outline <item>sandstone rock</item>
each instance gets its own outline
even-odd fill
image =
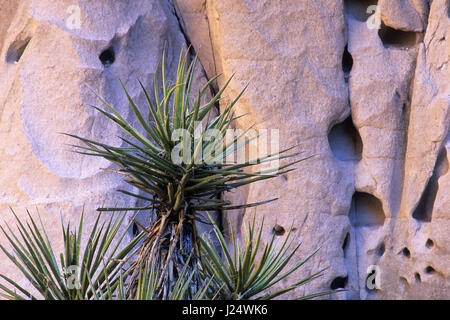
[[[281,147],[299,143],[301,149],[318,156],[298,165],[298,169],[277,181],[270,182],[273,187],[267,189],[267,183],[258,183],[231,197],[241,203],[279,197],[278,201],[256,209],[258,219],[265,216],[266,226],[265,236],[270,237],[273,226],[293,226],[305,253],[321,244],[322,248],[311,266],[330,267],[320,283],[301,290],[290,296],[321,289],[344,287],[350,291],[330,298],[407,298],[448,297],[448,265],[440,262],[447,252],[425,244],[435,237],[445,248],[448,242],[442,234],[447,227],[449,207],[442,187],[446,182],[445,166],[437,180],[439,185],[434,209],[444,220],[421,226],[413,218],[404,219],[404,206],[420,199],[437,156],[439,142],[430,150],[419,136],[412,137],[412,132],[429,132],[430,141],[443,141],[448,130],[447,104],[442,101],[434,107],[430,102],[435,95],[423,100],[422,108],[414,106],[425,96],[416,84],[418,75],[432,69],[432,78],[428,80],[429,90],[439,87],[442,97],[448,96],[448,81],[435,75],[434,68],[446,69],[448,41],[443,33],[449,28],[444,1],[434,1],[428,19],[427,1],[380,1],[378,9],[381,14],[380,29],[370,27],[368,20],[376,18],[367,9],[377,1],[346,1],[346,20],[340,3],[320,2],[301,4],[290,2],[279,5],[267,1],[247,2],[237,0],[228,2],[210,1],[197,3],[181,1],[181,15],[195,24],[192,12],[197,12],[196,19],[204,19],[199,13],[206,12],[209,29],[185,27],[195,47],[198,39],[210,36],[214,52],[203,59],[227,77],[236,71],[236,80],[231,84],[230,95],[235,95],[245,83],[250,82],[249,88],[237,108],[240,113],[251,112],[250,116],[239,121],[238,126],[247,127],[254,122],[258,128],[280,128]],[[370,267],[376,265],[381,273],[381,289],[370,290],[366,283],[370,277]],[[227,214],[236,224],[245,223],[253,216],[254,210]],[[431,42],[441,54],[426,45],[430,37],[442,39],[440,43]],[[409,259],[402,253],[403,248],[409,248]],[[421,33],[428,26],[423,46]],[[412,236],[418,227],[422,230],[418,237]],[[345,19],[347,23],[348,40],[345,36]],[[361,138],[362,152],[357,150]],[[407,159],[417,156],[417,162]],[[407,210],[411,216],[411,203]],[[427,152],[416,153],[421,148]],[[422,112],[416,118],[414,112]]]
[[[446,12],[446,5],[448,11],[448,4],[444,1],[434,1],[431,6],[429,23],[424,41],[420,48],[413,85],[413,92],[411,104],[410,121],[408,132],[408,142],[406,147],[405,166],[405,179],[401,212],[403,216],[410,216],[416,206],[425,187],[432,175],[438,155],[442,149],[448,135],[450,122],[449,105],[449,96],[450,90],[448,81],[449,75],[449,68],[448,64],[450,55],[449,34],[449,18]]]
[[[358,21],[349,16],[348,21],[349,36],[348,49],[353,59],[353,66],[349,78],[350,100],[353,121],[361,136],[363,145],[362,160],[364,164],[364,170],[368,170],[375,184],[370,187],[356,185],[356,191],[370,192],[382,200],[386,216],[393,216],[398,208],[403,158],[403,146],[405,142],[406,114],[408,105],[409,87],[414,71],[417,52],[416,46],[402,46],[386,47],[380,38],[378,29],[369,29],[365,22]]]
[[[206,14],[206,0],[173,0],[174,6],[178,13],[179,18],[186,35],[189,37],[189,41],[193,44],[196,44],[193,47],[201,62],[209,78],[214,77],[217,73],[213,56],[213,49],[211,39],[209,32],[209,22],[208,17]]]
[[[24,219],[26,209],[38,208],[54,242],[59,239],[59,213],[67,220],[76,220],[84,204],[91,213],[104,201],[107,206],[134,202],[114,191],[124,187],[119,177],[100,170],[107,162],[70,153],[67,144],[75,142],[56,133],[68,132],[99,139],[111,144],[119,144],[119,130],[88,106],[101,105],[89,87],[103,96],[128,117],[132,118],[118,82],[119,77],[139,104],[144,102],[136,78],[151,86],[157,62],[166,43],[169,74],[173,74],[180,49],[191,43],[200,60],[195,81],[196,89],[217,73],[221,73],[214,90],[235,73],[222,105],[235,96],[249,82],[249,87],[236,106],[236,114],[250,113],[236,122],[237,128],[279,129],[280,148],[296,145],[309,159],[296,165],[297,169],[271,181],[264,181],[225,196],[236,204],[249,203],[279,197],[278,201],[256,208],[257,222],[265,217],[264,242],[279,228],[287,230],[292,224],[295,241],[303,243],[294,263],[319,247],[321,251],[303,268],[278,285],[279,289],[312,271],[328,268],[324,276],[284,298],[325,290],[343,288],[348,291],[325,297],[332,299],[449,299],[449,218],[450,208],[449,137],[450,115],[449,66],[449,2],[444,0],[423,0],[267,1],[220,0],[96,1],[10,1],[0,0],[0,211],[7,223],[12,223],[9,205]],[[224,225],[229,218],[236,231],[252,220],[255,209],[232,211],[223,216]],[[2,262],[1,272],[17,278],[18,274],[9,262]]]
[[[426,1],[395,0],[380,0],[378,4],[381,15],[382,21],[388,26],[398,30],[421,32],[424,28],[424,20]]]
[[[237,127],[247,127],[252,124],[261,129],[280,129],[280,148],[300,144],[299,150],[306,151],[305,155],[315,154],[317,158],[300,163],[297,170],[278,180],[270,181],[271,188],[267,189],[267,182],[257,183],[242,192],[248,203],[278,197],[280,200],[255,209],[258,219],[265,217],[265,237],[271,236],[272,228],[277,224],[287,229],[293,224],[295,234],[304,244],[296,259],[303,257],[317,247],[322,246],[321,252],[308,267],[312,269],[334,265],[333,271],[326,274],[323,280],[314,284],[307,291],[321,288],[327,290],[334,277],[346,276],[342,249],[334,244],[344,239],[348,221],[346,217],[353,188],[352,164],[341,163],[334,158],[328,144],[327,135],[333,124],[343,121],[349,114],[347,90],[341,68],[342,53],[344,49],[344,23],[342,5],[334,3],[300,5],[294,1],[272,6],[269,1],[255,2],[233,1],[207,1],[206,8],[217,71],[225,76],[219,80],[219,85],[236,71],[235,79],[230,83],[229,96],[236,95],[246,83],[250,84],[244,96],[236,106],[236,114],[251,112],[250,116],[239,119]],[[250,209],[244,216],[243,224],[251,220],[254,210]],[[314,238],[306,236],[311,231],[318,235]],[[226,219],[234,217],[235,213],[227,213]]]

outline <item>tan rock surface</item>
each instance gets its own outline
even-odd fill
[[[270,181],[264,181],[227,196],[237,204],[280,198],[257,209],[257,219],[265,218],[264,240],[271,237],[275,224],[287,230],[293,225],[295,238],[303,245],[294,260],[299,260],[320,246],[320,251],[304,268],[278,286],[282,287],[311,271],[328,268],[323,277],[285,298],[332,288],[344,288],[349,291],[326,297],[333,299],[450,299],[449,218],[450,211],[449,134],[450,119],[449,56],[449,2],[444,0],[395,0],[295,1],[244,0],[72,1],[0,1],[0,213],[2,219],[11,224],[10,205],[23,218],[27,209],[39,209],[54,241],[59,237],[59,213],[67,220],[76,220],[83,205],[92,213],[104,200],[108,206],[131,201],[114,191],[123,185],[121,179],[99,169],[108,165],[104,160],[83,157],[69,152],[72,141],[57,132],[69,132],[117,144],[119,131],[88,105],[100,105],[89,86],[131,118],[118,82],[120,77],[138,103],[144,102],[136,78],[151,86],[156,66],[166,41],[169,71],[173,73],[179,50],[191,42],[208,77],[223,72],[215,88],[235,73],[226,96],[233,97],[249,82],[249,87],[236,107],[236,114],[251,113],[237,121],[238,128],[279,129],[280,148],[298,145],[298,150],[314,157],[296,165],[297,170]],[[251,220],[255,210],[230,212],[227,216],[238,229]],[[367,288],[368,268],[377,265],[381,288],[374,290]],[[10,263],[2,262],[0,270],[13,277],[19,276]],[[195,82],[198,87],[205,81],[201,66]]]
[[[214,53],[202,59],[225,75],[224,79],[236,71],[236,79],[228,92],[235,95],[245,83],[251,82],[247,92],[237,107],[238,113],[252,112],[237,124],[243,128],[253,123],[259,128],[280,128],[281,148],[299,143],[301,149],[317,156],[298,165],[298,169],[278,181],[257,184],[231,197],[241,203],[279,197],[279,201],[257,208],[257,217],[266,219],[266,238],[276,223],[288,229],[292,222],[296,234],[303,243],[299,258],[321,245],[321,250],[309,268],[330,267],[321,281],[306,288],[308,292],[342,286],[350,291],[329,298],[360,298],[365,299],[388,298],[449,298],[448,252],[448,221],[450,209],[446,190],[448,159],[440,160],[439,169],[432,179],[431,192],[425,190],[448,131],[448,34],[448,3],[434,0],[429,10],[426,1],[380,1],[377,8],[377,1],[345,1],[345,14],[342,2],[316,1],[307,3],[259,1],[201,1],[194,10],[191,2],[178,0],[192,5],[183,17],[195,24],[192,12],[203,13],[208,21],[209,29],[186,27],[195,47],[197,38],[210,37]],[[435,199],[432,221],[421,221],[413,217],[413,210],[424,193],[426,199]],[[365,286],[371,264],[380,267],[381,290],[370,290]],[[232,215],[235,224],[250,221],[254,210]],[[375,8],[380,15],[380,29],[374,28]],[[401,252],[408,247],[409,257]],[[291,279],[301,276],[298,272]]]

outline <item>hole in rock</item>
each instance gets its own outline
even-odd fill
[[[437,193],[439,188],[438,181],[440,177],[448,172],[448,165],[447,152],[445,146],[440,152],[437,158],[435,167],[432,175],[428,182],[412,215],[415,219],[420,221],[429,222],[432,220],[432,213]]]
[[[348,231],[345,237],[342,245],[342,249],[345,251],[349,243],[350,238],[350,234]]]
[[[411,254],[410,255],[410,250],[406,247],[404,248],[400,251],[402,255],[408,258],[409,258]]]
[[[421,282],[421,278],[420,274],[416,272],[414,275],[416,283],[417,282]]]
[[[352,199],[351,207],[349,215],[349,219],[353,226],[357,227],[362,226],[381,226],[384,224],[385,216],[382,206],[381,201],[372,195],[367,193],[359,192],[355,192]]]
[[[402,116],[404,117],[406,114],[408,110],[408,108],[407,103],[403,103],[402,106]]]
[[[344,2],[345,12],[348,14],[352,15],[356,20],[361,21],[367,21],[367,20],[371,15],[375,14],[375,9],[377,9],[373,6],[377,5],[378,1],[376,0],[345,0]]]
[[[345,287],[347,284],[348,280],[348,276],[343,277],[339,276],[341,277],[337,277],[331,282],[330,287],[331,290],[335,290],[341,288],[345,288]]]
[[[379,244],[376,249],[376,254],[380,257],[384,254],[385,250],[385,246],[384,242],[383,242]]]
[[[348,51],[348,46],[346,45],[343,53],[342,60],[342,67],[344,74],[345,82],[348,82],[350,72],[352,68],[353,64],[353,59],[351,55]]]
[[[357,161],[361,160],[363,144],[359,133],[354,126],[352,120],[351,115],[347,119],[340,123],[339,123],[332,127],[328,135],[328,139],[330,147],[333,153],[336,158],[342,161]]]
[[[12,43],[8,49],[7,53],[6,54],[6,62],[11,63],[18,63],[23,54],[31,39],[32,38],[27,38],[23,40],[17,40]]]
[[[430,274],[432,274],[436,272],[435,269],[431,266],[427,266],[425,269],[425,273]]]
[[[409,48],[414,46],[417,42],[417,34],[414,32],[410,32],[394,29],[383,24],[382,24],[380,30],[379,28],[378,34],[385,48]]]
[[[109,47],[109,48],[103,51],[99,56],[99,58],[102,63],[105,67],[108,67],[113,64],[115,60],[115,56],[114,49],[111,47]]]
[[[427,243],[424,245],[428,248],[430,248],[434,246],[434,244],[433,240],[429,239],[425,242]]]
[[[281,226],[277,224],[273,227],[272,231],[275,235],[280,236],[285,234],[285,229]]]

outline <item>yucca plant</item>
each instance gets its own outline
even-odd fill
[[[292,248],[294,238],[291,238],[292,227],[283,242],[279,246],[274,232],[269,242],[263,246],[261,238],[264,223],[264,219],[262,219],[259,229],[255,230],[255,213],[252,223],[245,228],[245,238],[242,246],[240,239],[236,238],[230,222],[232,249],[230,250],[221,231],[210,217],[211,222],[214,226],[214,232],[220,244],[221,252],[218,252],[209,237],[200,238],[202,251],[201,266],[203,276],[209,277],[213,280],[208,292],[219,299],[228,300],[247,300],[251,299],[262,300],[267,300],[275,298],[300,287],[321,276],[325,269],[318,271],[275,292],[267,292],[275,285],[286,278],[301,267],[312,257],[317,253],[318,249],[286,270],[288,264],[292,259],[299,248],[300,244]],[[333,293],[338,291],[326,291],[300,297],[297,299],[308,299]]]
[[[119,281],[123,275],[124,260],[132,254],[133,249],[145,234],[141,233],[121,249],[120,245],[127,232],[118,233],[123,224],[125,215],[112,216],[100,224],[100,213],[91,229],[88,240],[82,248],[82,238],[84,219],[84,211],[83,209],[77,230],[71,231],[70,223],[65,226],[61,218],[62,236],[65,251],[59,255],[59,263],[39,214],[37,222],[28,211],[29,222],[22,222],[13,211],[17,224],[17,232],[7,224],[0,228],[11,246],[11,251],[0,244],[0,248],[5,254],[17,267],[39,295],[33,294],[5,275],[0,274],[0,277],[8,283],[10,287],[0,284],[0,295],[7,299],[20,300],[38,299],[55,300],[83,300],[101,297],[107,297],[107,293],[118,287]]]
[[[164,54],[160,65],[161,75],[159,80],[155,71],[153,97],[140,82],[140,84],[147,101],[146,112],[137,106],[122,83],[123,89],[133,113],[141,128],[136,128],[119,114],[115,108],[99,96],[106,109],[94,107],[101,113],[120,127],[128,137],[122,138],[124,146],[113,146],[74,135],[69,135],[82,141],[85,146],[77,146],[78,152],[91,156],[103,157],[121,168],[115,172],[123,175],[127,183],[139,189],[139,193],[121,190],[119,191],[147,202],[145,206],[132,208],[103,208],[99,210],[147,210],[149,218],[154,215],[149,227],[140,226],[146,235],[131,274],[130,284],[126,290],[136,291],[139,271],[146,262],[151,260],[161,267],[158,296],[162,299],[170,296],[192,251],[187,273],[191,273],[197,269],[200,250],[196,221],[201,220],[201,211],[210,210],[227,210],[254,206],[265,202],[234,206],[228,201],[221,199],[222,193],[254,182],[274,177],[292,170],[287,168],[302,159],[292,162],[280,167],[261,171],[247,172],[243,170],[262,163],[292,157],[299,153],[288,153],[292,148],[284,150],[241,163],[226,163],[227,156],[244,147],[250,140],[241,141],[246,132],[229,142],[224,141],[224,136],[234,120],[240,117],[233,114],[232,109],[243,93],[245,88],[225,107],[219,116],[209,120],[210,112],[218,103],[231,80],[231,77],[206,104],[201,105],[202,98],[211,84],[218,76],[209,80],[198,93],[195,99],[190,98],[196,59],[188,64],[188,54],[181,51],[175,81],[169,82],[166,78]],[[191,297],[198,291],[201,281],[196,272],[186,296]],[[160,83],[162,94],[158,89]]]

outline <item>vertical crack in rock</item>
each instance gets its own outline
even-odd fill
[[[414,219],[425,222],[430,222],[432,219],[432,215],[434,204],[439,187],[438,182],[439,178],[448,172],[448,168],[449,166],[447,156],[447,151],[444,145],[437,158],[435,167],[431,176],[423,192],[418,204],[414,210],[412,216]]]
[[[345,275],[347,283],[343,286],[349,291],[347,294],[347,298],[352,299],[359,299],[360,295],[358,271],[356,251],[356,234],[354,228],[353,230],[350,224],[343,230],[341,241],[342,245],[342,250],[346,275]]]
[[[202,56],[207,58],[207,53],[196,49],[197,44],[195,40],[199,41],[195,34],[198,30],[192,31],[193,26],[200,28],[206,24],[202,24],[194,23],[187,18],[186,22],[183,16],[186,12],[182,10],[192,9],[192,7],[199,8],[196,6],[200,6],[202,11],[206,10],[206,1],[203,3],[191,3],[188,1],[183,1],[171,0],[167,0],[168,4],[170,5],[174,15],[176,18],[180,29],[186,41],[187,46],[191,48],[191,57],[198,54],[199,60],[202,60],[202,64],[206,78],[213,77],[217,74],[217,70],[211,34],[211,29],[208,16],[204,13],[203,18],[206,20],[207,36],[204,35],[209,43],[211,49],[210,51],[211,57],[204,59],[207,60],[211,59],[213,66],[213,71],[205,65]],[[210,89],[213,95],[218,92],[217,79],[211,85]],[[202,44],[200,43],[200,49],[202,49]],[[189,37],[194,33],[193,38]],[[196,19],[195,22],[199,22]]]
[[[393,177],[392,185],[391,189],[393,194],[397,194],[396,198],[393,195],[393,213],[397,216],[400,209],[404,187],[405,173],[405,158],[407,149],[408,135],[409,124],[411,115],[411,101],[413,77],[411,77],[407,84],[407,92],[402,94],[398,92],[398,90],[395,91],[396,105],[401,106],[401,111],[399,119],[400,124],[399,127],[402,133],[399,137],[399,158],[402,160],[397,165],[395,173]]]
[[[342,60],[341,65],[344,76],[345,87],[347,91],[347,104],[350,109],[350,115],[342,122],[335,125],[329,130],[328,139],[329,145],[334,157],[342,161],[349,161],[356,162],[361,160],[363,146],[361,137],[353,122],[351,114],[350,88],[349,83],[350,75],[353,68],[353,58],[349,50],[349,42],[348,44],[349,31],[348,14],[356,15],[361,19],[365,19],[362,7],[355,8],[355,3],[354,1],[345,0],[344,3],[345,35],[346,42],[342,56]],[[347,232],[342,245],[344,263],[346,267],[347,273],[343,287],[350,281],[350,286],[357,290],[357,297],[360,298],[359,264],[357,234],[354,229]],[[370,5],[372,1],[366,1],[369,3],[356,3],[356,5],[361,6]],[[337,286],[334,279],[330,287]],[[352,196],[351,203],[351,209],[354,205],[354,200]],[[350,221],[348,228],[353,229]]]
[[[216,61],[215,52],[213,44],[210,22],[208,16],[206,16],[207,22],[208,32],[209,42],[211,47],[211,51],[212,59],[214,67],[214,74],[216,74],[218,73]],[[216,87],[215,88],[213,87],[215,91],[218,91],[217,79],[214,83]]]
[[[187,31],[182,15],[178,7],[176,0],[167,0],[175,17],[177,21],[180,30],[184,37],[187,47],[191,49],[190,54],[191,59],[198,54],[193,43],[192,43]],[[211,92],[213,96],[218,93],[218,88],[214,86],[214,83],[218,84],[215,80],[210,87]],[[209,24],[208,22],[208,30],[210,43],[212,49],[212,43]],[[212,55],[213,55],[212,59],[214,63],[214,70],[216,74],[216,70],[214,54],[214,50],[212,50]],[[207,73],[203,72],[206,79],[209,80]],[[216,106],[217,112],[221,112],[219,106]],[[201,70],[204,70],[203,65]]]
[[[342,249],[344,254],[344,258],[346,258],[347,252],[348,247],[350,239],[350,234],[351,233],[347,232],[342,245]]]
[[[176,0],[167,0],[173,14],[176,19],[179,29],[185,39],[186,45],[190,50],[190,54],[191,60],[194,56],[198,56],[198,52],[196,51],[195,47],[190,38],[187,30],[186,25],[183,19],[182,13],[180,9]],[[209,89],[213,96],[218,93],[218,88],[211,85]],[[202,72],[208,82],[209,79],[207,73],[202,66]],[[208,22],[208,29],[211,46],[212,49],[212,43],[209,24]],[[212,50],[214,66],[215,72],[216,72],[214,53],[214,50]],[[220,113],[220,109],[218,105],[216,105],[216,109],[217,113]]]
[[[345,47],[342,57],[342,69],[344,73],[345,82],[348,83],[350,71],[351,71],[353,64],[353,59],[351,55],[348,50],[348,43]]]
[[[186,44],[188,48],[191,48],[191,54],[195,56],[195,49],[191,42],[191,41],[188,34],[187,34],[185,25],[181,14],[179,14],[179,11],[177,7],[176,1],[172,0],[167,1],[171,8],[173,14],[178,24],[180,32],[181,32],[185,40]]]

